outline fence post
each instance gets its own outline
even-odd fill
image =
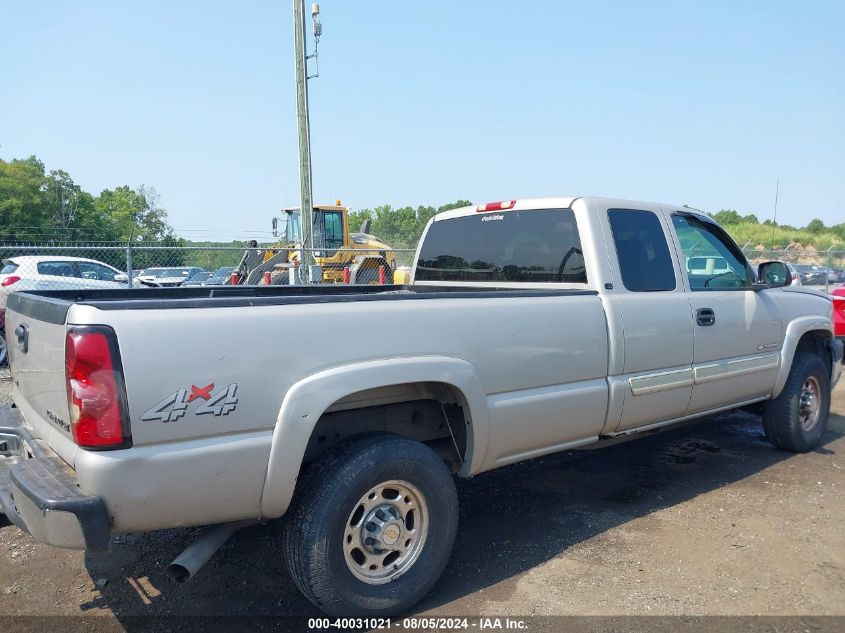
[[[128,285],[129,289],[133,287],[133,271],[132,252],[132,248],[131,243],[127,243],[126,252],[126,262]]]

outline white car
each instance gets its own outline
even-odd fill
[[[3,267],[0,271],[0,365],[4,364],[6,359],[5,322],[5,309],[8,296],[11,292],[25,290],[52,290],[82,288],[88,289],[107,288],[125,288],[127,284],[127,275],[117,269],[98,261],[84,258],[64,256],[16,256],[2,260]]]
[[[137,278],[140,283],[146,286],[153,287],[173,287],[180,286],[189,279],[198,273],[207,272],[203,269],[198,267],[155,267],[142,270]]]

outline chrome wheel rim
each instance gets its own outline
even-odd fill
[[[814,376],[809,376],[803,384],[799,402],[799,417],[802,429],[807,432],[812,429],[818,421],[820,416],[820,410],[821,386],[819,380]]]
[[[350,513],[343,532],[343,546],[344,558],[351,573],[357,578],[368,584],[378,585],[390,582],[408,571],[418,559],[426,540],[429,526],[428,508],[425,499],[417,487],[407,481],[391,480],[370,488],[357,502]]]

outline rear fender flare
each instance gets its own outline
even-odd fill
[[[361,391],[392,385],[421,382],[436,382],[450,384],[462,394],[468,407],[467,453],[465,462],[458,474],[465,477],[476,473],[484,462],[489,436],[489,416],[483,386],[473,365],[461,359],[431,356],[368,361],[329,369],[310,376],[294,384],[285,395],[273,432],[269,460],[261,500],[261,514],[266,517],[277,517],[283,515],[290,503],[306,448],[313,429],[324,412],[335,402],[344,397]]]

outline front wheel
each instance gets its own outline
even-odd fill
[[[444,569],[449,557],[457,529],[458,509],[456,490],[448,468],[436,453],[421,443],[397,435],[375,434],[351,439],[329,452],[308,471],[285,521],[284,540],[288,567],[295,584],[308,599],[327,614],[334,616],[392,616],[408,610],[427,594]]]
[[[786,384],[780,395],[764,405],[763,424],[767,439],[778,448],[798,452],[806,452],[812,450],[818,446],[826,429],[830,410],[830,371],[827,364],[815,354],[805,353],[796,353]]]

